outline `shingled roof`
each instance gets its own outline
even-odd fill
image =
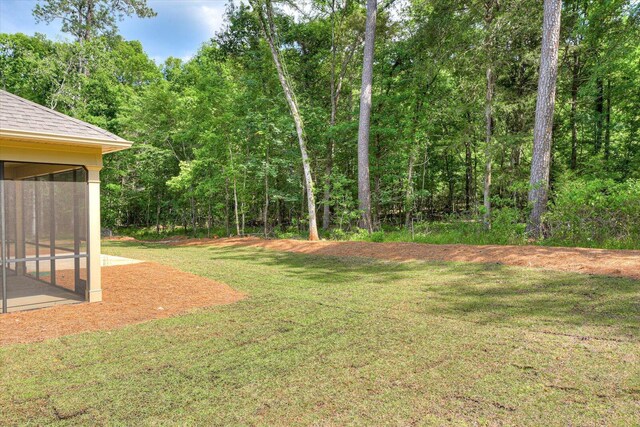
[[[64,143],[85,145],[90,144],[103,146],[103,151],[106,152],[129,147],[131,143],[116,135],[98,127],[63,114],[0,89],[0,136],[11,136],[22,139],[53,140]]]

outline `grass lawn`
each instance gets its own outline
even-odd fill
[[[87,333],[30,345],[0,347],[0,425],[32,423],[145,425],[166,424],[243,425],[265,424],[378,425],[500,425],[639,425],[640,408],[640,281],[486,265],[446,263],[396,263],[354,258],[346,259],[316,257],[248,248],[174,247],[126,242],[107,242],[104,253],[161,262],[226,283],[250,296],[239,303],[195,311],[188,315],[145,323],[109,332]]]

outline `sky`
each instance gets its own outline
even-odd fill
[[[128,17],[118,24],[120,33],[126,40],[140,40],[147,54],[158,63],[163,62],[167,57],[172,56],[187,60],[195,54],[201,45],[212,37],[223,27],[225,8],[228,0],[148,0],[148,4],[157,12],[157,17],[141,19],[136,17]],[[55,21],[48,25],[42,22],[37,25],[31,12],[38,0],[0,0],[0,33],[14,33],[21,32],[32,36],[37,32],[45,34],[52,40],[63,40],[71,38],[60,31],[60,23]]]

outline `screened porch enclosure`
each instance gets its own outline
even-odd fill
[[[89,253],[88,246],[87,171],[82,167],[76,166],[10,162],[0,162],[0,231],[2,264],[2,313],[20,311],[85,301],[89,287],[88,278]]]

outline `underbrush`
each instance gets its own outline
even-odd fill
[[[195,233],[192,229],[186,229],[180,225],[172,228],[162,229],[158,232],[155,227],[127,227],[119,228],[113,233],[116,235],[132,237],[138,240],[154,241],[175,238],[197,238],[220,237],[226,236],[225,230],[221,228],[209,230],[205,228],[196,229]]]
[[[544,246],[577,247],[613,249],[640,249],[640,238],[633,236],[626,238],[612,238],[594,239],[591,234],[581,231],[582,235],[569,236],[560,234],[536,241],[528,240],[524,231],[525,223],[514,224],[511,228],[493,226],[492,230],[485,230],[480,220],[466,220],[457,218],[446,221],[414,223],[413,230],[402,227],[393,227],[387,226],[370,234],[360,228],[350,231],[335,229],[321,233],[320,237],[327,240],[346,241],[393,242],[409,242],[429,244],[505,245],[521,245],[532,244]],[[118,235],[129,236],[139,240],[153,241],[184,238],[208,238],[227,237],[224,229],[209,232],[205,229],[200,229],[195,233],[190,231],[186,233],[180,228],[170,231],[157,233],[155,229],[124,228],[116,230]],[[306,239],[307,235],[296,230],[275,230],[269,238],[282,239]],[[245,235],[264,237],[258,231]]]
[[[499,245],[517,245],[527,243],[523,233],[518,232],[525,226],[516,225],[511,229],[495,227],[491,230],[485,230],[480,221],[470,220],[453,219],[448,221],[414,223],[413,229],[409,229],[397,227],[383,227],[383,229],[370,234],[363,230],[348,233],[341,230],[332,231],[327,237],[333,240],[350,240],[380,242],[410,242],[432,244],[459,244],[482,245],[494,244]]]
[[[600,241],[596,241],[588,239],[565,239],[554,237],[533,241],[527,239],[524,233],[517,235],[500,231],[484,230],[480,222],[469,223],[465,222],[435,222],[421,225],[426,231],[412,231],[401,228],[387,228],[382,231],[377,231],[369,235],[363,232],[345,233],[339,233],[339,238],[334,232],[328,237],[334,240],[342,240],[380,242],[409,242],[429,244],[457,244],[480,245],[531,245],[612,249],[640,249],[640,241],[636,239],[629,239],[625,240],[611,239]]]
[[[545,218],[549,243],[590,247],[625,248],[640,249],[640,180],[632,180],[621,183],[608,179],[597,179],[595,180],[566,180],[560,185],[552,206]]]
[[[640,181],[628,181],[620,184],[612,180],[577,180],[565,179],[558,186],[544,219],[546,238],[536,241],[529,240],[525,230],[527,215],[524,211],[510,207],[497,208],[492,211],[492,226],[489,231],[484,228],[480,217],[451,216],[443,220],[415,222],[409,228],[387,225],[371,234],[355,227],[348,230],[337,228],[321,232],[321,238],[342,241],[401,242],[410,242],[434,244],[507,245],[536,244],[546,246],[558,246],[615,249],[640,249]],[[117,234],[129,236],[142,240],[160,240],[187,236],[196,238],[223,237],[227,235],[224,228],[186,230],[182,227],[176,227],[158,232],[154,228],[125,228],[117,230]],[[286,227],[272,229],[268,237],[279,239],[306,239],[307,235],[297,224]],[[245,236],[264,236],[262,227],[245,228]]]

